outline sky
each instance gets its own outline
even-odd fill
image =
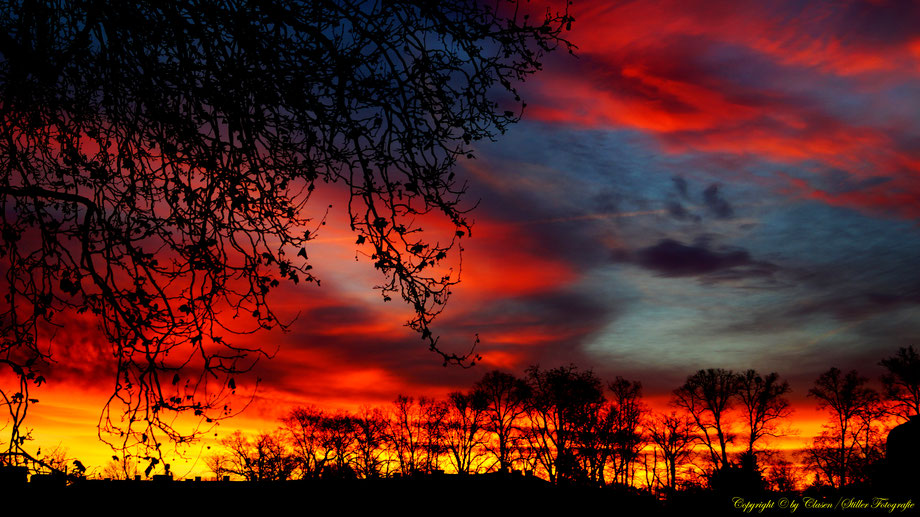
[[[576,1],[570,8],[576,19],[568,38],[577,46],[574,57],[561,52],[546,57],[544,70],[520,88],[527,105],[523,120],[493,142],[478,145],[476,158],[458,165],[458,174],[468,181],[473,232],[464,242],[461,282],[433,326],[446,351],[466,352],[478,333],[481,362],[473,368],[446,367],[408,327],[409,308],[396,302],[384,303],[373,287],[381,281],[370,260],[357,251],[341,204],[336,205],[308,250],[322,285],[284,286],[273,296],[278,314],[293,321],[288,332],[264,332],[247,339],[274,353],[251,373],[262,380],[248,408],[236,418],[222,422],[216,432],[271,430],[288,408],[303,404],[354,410],[364,404],[387,405],[399,394],[443,396],[449,391],[468,388],[493,367],[519,373],[532,364],[550,367],[573,363],[611,381],[617,374],[643,383],[647,400],[663,410],[671,391],[698,369],[714,367],[779,373],[793,385],[791,395],[804,437],[822,420],[805,394],[816,378],[832,366],[878,379],[878,362],[902,347],[920,345],[920,226],[920,4],[909,2]],[[61,360],[71,371],[64,381],[46,386],[30,420],[37,444],[60,443],[98,463],[111,455],[96,444],[96,422],[111,381],[98,381],[106,345],[96,342],[90,321],[59,333]],[[82,353],[65,356],[77,342]]]

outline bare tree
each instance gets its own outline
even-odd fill
[[[465,474],[478,471],[485,460],[485,442],[486,434],[483,427],[485,420],[486,400],[481,392],[474,391],[467,393],[453,392],[448,395],[448,412],[444,435],[444,441],[448,454],[449,460],[458,473]]]
[[[747,453],[753,454],[756,442],[767,436],[779,436],[782,432],[782,424],[788,419],[792,412],[788,399],[783,396],[791,391],[788,382],[780,381],[778,374],[774,372],[763,376],[752,369],[737,375],[737,392],[747,421],[748,433]]]
[[[631,381],[619,376],[607,385],[612,394],[610,414],[614,448],[614,481],[627,485],[631,483],[635,463],[641,450],[647,441],[640,429],[646,420],[649,409],[642,401],[642,384],[637,381]]]
[[[461,363],[476,357],[446,350],[430,327],[459,277],[459,240],[470,233],[464,185],[452,173],[458,160],[473,156],[473,141],[493,138],[519,119],[522,106],[514,85],[539,69],[543,53],[568,44],[562,37],[572,18],[565,12],[529,17],[514,1],[491,3],[463,0],[453,2],[330,0],[283,2],[85,2],[6,2],[0,9],[0,91],[0,270],[5,280],[0,306],[0,364],[13,374],[14,385],[0,387],[13,416],[11,453],[24,454],[18,433],[30,399],[28,391],[53,373],[43,339],[78,312],[91,315],[112,347],[114,390],[100,421],[100,435],[121,449],[140,444],[158,450],[163,441],[186,442],[200,424],[232,415],[228,397],[236,390],[236,379],[269,351],[240,346],[233,335],[282,326],[267,297],[282,282],[319,282],[308,259],[309,244],[323,224],[326,205],[312,198],[316,185],[339,183],[347,192],[350,227],[384,279],[380,285],[384,301],[399,295],[415,312],[408,325],[447,362]],[[439,213],[451,226],[450,235],[428,238],[419,222]],[[192,430],[174,428],[174,413],[191,412],[201,420]]]
[[[527,369],[527,377],[532,393],[528,410],[530,447],[535,453],[537,461],[546,473],[549,480],[555,483],[577,481],[582,477],[576,457],[577,436],[576,430],[585,425],[597,406],[604,402],[601,381],[590,371],[579,371],[576,366],[570,365],[542,371],[537,365]]]
[[[0,404],[7,412],[3,419],[7,421],[0,429],[9,427],[10,435],[5,452],[0,455],[0,465],[28,465],[30,460],[34,460],[26,451],[24,446],[27,442],[32,440],[31,429],[27,429],[22,425],[26,418],[31,404],[37,403],[39,399],[31,398],[29,393],[33,382],[37,387],[45,379],[31,370],[27,372],[13,360],[0,358],[0,365],[9,365],[15,374],[13,387],[5,387],[0,383]],[[2,338],[0,338],[0,356],[4,351]]]
[[[665,486],[672,490],[677,487],[677,483],[679,467],[684,464],[693,452],[693,445],[697,440],[694,429],[698,425],[688,416],[672,412],[668,415],[662,414],[652,418],[648,429],[651,440],[661,452],[665,470]]]
[[[481,380],[476,383],[474,390],[482,395],[487,403],[485,414],[485,428],[494,437],[487,441],[488,446],[497,459],[499,469],[505,471],[511,468],[514,460],[514,452],[517,448],[516,443],[520,437],[520,420],[526,414],[531,391],[526,382],[509,373],[494,370],[485,374]]]
[[[133,480],[136,476],[141,475],[137,461],[131,455],[115,456],[113,455],[111,460],[107,464],[103,466],[98,475],[101,479],[120,480]]]
[[[615,451],[616,437],[614,427],[617,415],[609,402],[602,398],[595,401],[586,403],[579,412],[579,416],[573,423],[572,454],[578,466],[575,472],[578,481],[595,486],[602,486],[606,484],[605,472],[609,462]]]
[[[318,478],[331,459],[333,452],[328,445],[325,424],[327,416],[325,412],[311,405],[292,409],[282,420],[287,440],[291,443],[293,450],[293,455],[300,477],[306,479]]]
[[[220,442],[229,451],[229,464],[228,471],[240,476],[249,481],[284,481],[290,478],[296,467],[296,462],[284,446],[284,440],[280,433],[261,433],[253,439],[249,439],[238,430]]]
[[[422,471],[429,473],[441,470],[440,465],[441,456],[446,452],[445,436],[446,430],[446,418],[448,414],[448,406],[446,402],[427,397],[419,397],[419,402],[421,417],[422,439],[421,443],[423,455],[422,460]]]
[[[385,468],[389,463],[389,455],[386,449],[386,434],[388,426],[387,417],[380,408],[371,408],[366,406],[361,408],[355,417],[355,458],[354,462],[357,473],[365,478],[374,478],[379,477],[385,473]]]
[[[895,355],[882,360],[879,364],[886,369],[886,373],[882,375],[883,396],[891,405],[889,411],[900,419],[907,421],[910,417],[920,415],[920,355],[910,346],[906,348],[899,348]]]
[[[216,481],[220,481],[226,476],[233,473],[231,457],[226,454],[218,453],[207,456],[204,461],[207,468],[213,474]]]
[[[422,470],[423,466],[423,451],[424,425],[420,406],[413,397],[400,395],[394,400],[387,436],[391,449],[396,457],[399,466],[399,470],[402,475],[412,475]]]
[[[355,419],[349,414],[345,412],[338,412],[326,417],[321,424],[324,437],[324,447],[331,452],[331,462],[324,467],[323,477],[330,478],[355,478],[356,474],[353,467],[357,450]]]
[[[721,369],[700,370],[687,378],[686,383],[674,392],[674,404],[688,412],[700,430],[702,443],[708,448],[713,466],[715,470],[729,464],[727,452],[727,446],[733,439],[728,420],[728,411],[732,408],[737,392],[737,378],[732,371]]]
[[[871,444],[871,432],[874,416],[878,414],[878,393],[866,386],[868,379],[861,376],[854,370],[844,375],[838,368],[831,368],[816,379],[814,387],[809,390],[809,396],[817,399],[819,409],[829,411],[830,421],[821,435],[815,438],[813,445],[806,453],[813,470],[823,473],[830,483],[837,488],[842,487],[860,476],[858,466],[866,457],[859,454],[860,447],[859,438],[865,432],[866,442]]]
[[[45,468],[51,473],[67,473],[69,465],[74,459],[69,457],[69,449],[59,444],[42,454],[41,448],[37,451],[36,455],[40,460]]]
[[[293,451],[291,456],[297,467],[297,473],[303,479],[313,479],[321,477],[351,478],[356,476],[355,465],[359,451],[359,420],[347,412],[327,412],[312,406],[295,407],[282,419],[284,436],[292,446]]]
[[[767,470],[766,482],[771,489],[780,492],[789,492],[797,490],[799,482],[802,478],[801,468],[791,461],[782,457],[772,457],[768,455],[765,462]]]

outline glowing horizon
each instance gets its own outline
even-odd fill
[[[444,267],[461,276],[444,311],[431,325],[445,351],[464,354],[479,336],[480,365],[470,369],[447,367],[406,324],[413,311],[399,299],[384,303],[374,287],[383,279],[349,227],[345,193],[336,185],[319,187],[313,199],[318,216],[331,204],[326,223],[305,248],[320,284],[282,285],[269,296],[280,320],[292,322],[289,332],[265,331],[237,337],[235,343],[275,353],[239,380],[238,407],[244,406],[257,378],[262,382],[245,412],[219,424],[219,437],[238,429],[252,434],[276,428],[279,416],[299,404],[353,411],[364,405],[388,406],[398,394],[442,397],[452,390],[468,390],[487,370],[500,369],[519,375],[531,364],[552,367],[572,363],[608,381],[619,375],[643,383],[646,403],[663,412],[672,391],[700,368],[777,372],[791,384],[792,424],[801,434],[775,441],[785,451],[808,446],[826,418],[807,395],[816,378],[830,367],[858,371],[877,386],[883,359],[920,341],[920,277],[915,273],[920,244],[920,32],[920,6],[907,2],[764,2],[648,0],[621,3],[589,0],[571,5],[575,20],[569,38],[577,47],[577,59],[562,53],[548,55],[544,69],[519,89],[527,104],[522,121],[496,140],[476,145],[476,159],[459,162],[455,172],[469,183],[472,232],[461,239],[462,261]],[[112,351],[88,315],[60,314],[60,329],[46,340],[55,360],[24,425],[44,452],[59,444],[88,466],[103,467],[113,453],[96,439],[99,412],[113,388]],[[178,475],[200,475],[205,449],[190,448],[172,469]],[[418,218],[428,235],[450,238],[454,227],[441,220]]]

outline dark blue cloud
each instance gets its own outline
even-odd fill
[[[687,181],[683,177],[677,176],[672,177],[672,181],[676,189],[682,198],[689,199],[688,188]]]
[[[664,276],[675,277],[704,275],[745,266],[749,266],[755,263],[748,252],[742,249],[730,249],[723,251],[710,250],[706,244],[694,245],[686,245],[671,239],[664,239],[657,244],[637,251],[632,259],[635,264]]]
[[[711,214],[721,219],[726,219],[734,216],[734,209],[724,197],[720,194],[719,185],[713,184],[706,188],[703,194],[704,203]]]
[[[669,201],[667,204],[667,209],[670,215],[676,219],[681,220],[686,220],[699,221],[700,217],[691,213],[678,201]]]

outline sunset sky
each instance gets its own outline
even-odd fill
[[[433,327],[447,351],[464,352],[479,333],[482,362],[472,369],[446,367],[405,324],[411,309],[397,301],[384,304],[374,287],[381,279],[368,258],[356,252],[343,207],[332,191],[326,194],[333,205],[328,221],[308,250],[321,285],[284,286],[273,298],[280,315],[296,319],[288,333],[266,332],[244,338],[276,353],[251,374],[263,379],[252,405],[238,418],[222,422],[217,432],[270,430],[285,411],[299,403],[346,409],[390,403],[397,394],[441,396],[454,389],[466,389],[493,367],[521,374],[529,364],[551,367],[574,362],[608,380],[618,375],[642,382],[649,403],[664,409],[670,392],[697,369],[712,367],[778,372],[792,384],[798,426],[806,436],[822,417],[805,394],[819,374],[833,366],[878,379],[878,361],[909,345],[920,346],[920,34],[920,4],[912,2],[608,1],[574,1],[572,40],[577,58],[561,52],[547,57],[544,71],[524,84],[525,118],[493,143],[479,144],[477,159],[461,163],[457,173],[469,181],[474,230],[464,246],[461,283]],[[96,420],[113,382],[104,366],[111,358],[89,319],[73,322],[56,336],[60,376],[42,387],[29,422],[37,445],[64,445],[87,465],[101,465],[112,453],[96,444]],[[186,451],[193,462],[199,450]]]

